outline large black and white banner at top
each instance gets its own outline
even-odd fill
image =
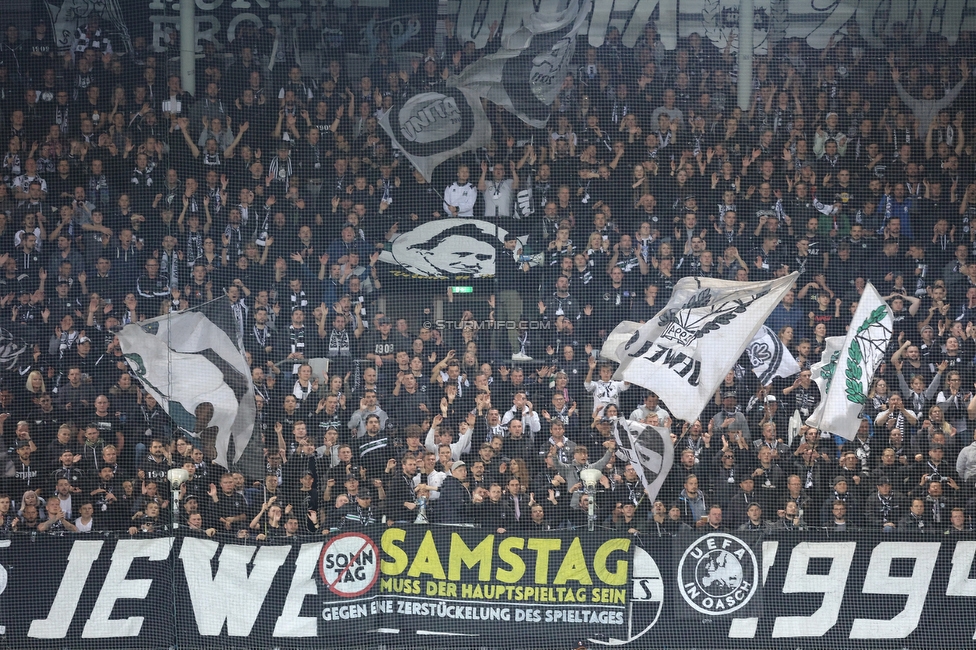
[[[976,30],[976,0],[756,0],[754,26],[756,52],[766,52],[769,44],[790,37],[802,38],[814,48],[824,48],[831,37],[856,15],[861,33],[870,45],[878,46],[895,23],[922,24],[921,36],[938,33],[954,43],[960,31]],[[597,47],[603,44],[609,26],[619,29],[623,46],[632,47],[643,37],[643,29],[654,14],[664,48],[674,49],[678,38],[697,31],[721,49],[740,28],[738,17],[739,0],[603,0],[595,2],[582,37],[584,42]],[[205,39],[225,43],[233,41],[237,24],[251,21],[257,28],[281,24],[282,13],[292,14],[292,25],[309,24],[317,12],[323,20],[315,21],[321,48],[349,49],[348,34],[342,29],[349,17],[350,0],[336,0],[331,4],[322,0],[196,0],[198,52]],[[163,50],[170,32],[179,30],[179,0],[140,0],[132,3],[115,0],[44,0],[55,27],[54,34],[59,46],[67,48],[76,28],[91,14],[98,15],[115,30],[126,33],[121,40],[127,45],[129,30],[142,29],[132,21],[146,21],[146,8],[152,28],[151,46]],[[439,4],[440,17],[455,17],[459,39],[485,44],[491,23],[498,20],[504,37],[511,35],[530,22],[532,13],[551,14],[567,7],[567,0],[448,0]],[[395,38],[408,32],[411,12],[387,0],[361,0],[358,7],[383,10],[379,21]]]
[[[821,49],[855,15],[862,34],[870,46],[880,46],[883,37],[899,22],[914,26],[921,19],[921,39],[927,34],[940,34],[954,43],[960,31],[976,30],[976,0],[755,0],[754,42],[757,53],[765,53],[769,44],[787,38],[801,38],[814,48]],[[602,46],[609,27],[618,28],[623,46],[634,47],[642,37],[645,25],[656,15],[657,30],[665,49],[675,49],[678,37],[697,32],[722,49],[740,28],[738,16],[740,0],[603,0],[595,2],[584,40],[594,47]],[[480,46],[487,41],[490,25],[497,20],[503,37],[518,31],[535,12],[552,12],[567,4],[565,0],[449,0],[442,6],[441,15],[456,16],[458,37],[462,40],[473,40]]]
[[[257,545],[197,537],[110,539],[82,535],[73,537],[19,536],[0,541],[0,637],[6,648],[290,647],[299,648],[381,645],[427,648],[435,638],[455,648],[566,648],[582,640],[590,647],[878,648],[975,648],[976,536],[860,535],[815,532],[767,534],[717,532],[660,538],[566,531],[534,534],[490,534],[479,529],[410,527],[380,527],[328,537],[317,536]]]
[[[330,2],[326,0],[194,0],[197,28],[197,52],[202,51],[202,42],[209,41],[225,44],[233,41],[238,27],[241,23],[250,23],[258,29],[282,25],[282,15],[289,14],[291,26],[300,26],[302,30],[312,29],[315,34],[306,34],[314,48],[337,53],[353,52],[366,43],[365,25],[359,24],[358,30],[350,31],[351,5],[349,0]],[[360,11],[371,12],[375,10],[380,12],[373,25],[374,29],[387,31],[392,39],[407,41],[414,36],[410,21],[414,16],[420,1],[360,0],[357,5]],[[141,0],[135,4],[142,8],[148,3],[149,17],[152,27],[150,46],[157,51],[165,50],[170,34],[180,30],[180,0]],[[68,2],[90,2],[95,0],[64,0]],[[144,22],[146,15],[140,14],[138,18]]]

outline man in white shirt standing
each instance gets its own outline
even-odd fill
[[[463,164],[458,167],[457,176],[457,181],[446,188],[444,194],[444,210],[450,217],[474,217],[473,211],[477,196],[477,192],[469,181],[469,167]]]
[[[512,178],[506,179],[504,165],[500,163],[495,163],[492,168],[492,177],[489,181],[486,178],[488,167],[484,160],[481,164],[481,174],[478,185],[478,190],[484,194],[485,218],[500,217],[511,217],[512,211],[513,196],[519,187],[519,179],[514,161],[509,162]]]

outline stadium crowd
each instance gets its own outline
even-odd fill
[[[199,534],[261,539],[405,522],[476,524],[494,530],[537,530],[585,525],[591,498],[601,524],[637,535],[671,535],[681,528],[871,530],[934,534],[971,530],[974,514],[976,388],[976,173],[972,34],[962,33],[954,45],[935,37],[919,50],[911,30],[896,26],[883,50],[869,49],[853,21],[821,52],[790,38],[756,59],[751,107],[736,107],[736,56],[693,33],[667,52],[650,23],[636,47],[626,48],[613,27],[601,48],[580,46],[578,68],[564,81],[547,130],[533,129],[491,104],[492,143],[441,166],[430,184],[396,151],[377,120],[396,100],[432,88],[499,45],[495,32],[484,49],[456,39],[448,19],[441,45],[412,58],[396,55],[405,43],[376,28],[370,15],[349,14],[368,31],[369,67],[352,76],[341,49],[328,49],[318,75],[288,53],[269,71],[272,34],[242,22],[233,43],[208,44],[197,66],[197,97],[184,92],[170,52],[153,53],[137,30],[129,52],[95,18],[79,29],[69,52],[57,52],[46,19],[23,31],[11,23],[0,37],[0,130],[4,132],[0,190],[0,272],[2,473],[0,530],[63,533],[112,530],[128,536],[157,531],[171,524],[169,468],[186,468],[179,517]],[[799,282],[767,320],[803,370],[761,386],[744,359],[694,423],[671,418],[667,398],[612,380],[613,366],[598,359],[600,344],[619,321],[652,319],[683,276],[760,280],[798,271]],[[213,440],[176,426],[129,370],[115,334],[121,326],[228,295],[252,370],[259,408],[252,446],[261,471],[215,466]],[[789,418],[809,415],[821,398],[809,375],[829,336],[843,334],[867,280],[873,283],[894,309],[895,334],[853,442],[804,425],[790,440]],[[447,292],[440,321],[430,292],[391,276],[379,253],[417,226],[447,217],[487,219],[509,232],[496,260],[496,289],[473,299]],[[623,418],[671,429],[676,463],[655,501],[649,499],[634,467],[615,457],[613,435]],[[579,472],[590,467],[603,470],[596,492],[586,493]],[[328,357],[330,374],[315,373],[308,360]],[[433,22],[410,26],[433,34]]]

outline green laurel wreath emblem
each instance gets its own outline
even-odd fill
[[[863,389],[863,353],[858,336],[865,331],[882,320],[886,314],[887,305],[881,305],[871,312],[858,328],[854,338],[848,349],[848,356],[845,375],[846,381],[846,395],[849,402],[856,404],[863,405],[867,399]]]

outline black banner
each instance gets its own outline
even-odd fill
[[[702,536],[648,539],[586,531],[496,535],[477,528],[391,527],[327,537],[317,536],[257,545],[195,537],[116,539],[84,535],[61,537],[16,535],[0,542],[0,642],[15,648],[142,648],[329,647],[388,644],[422,648],[445,644],[455,647],[566,648],[581,640],[593,647],[882,648],[975,648],[976,536],[861,535],[814,532],[749,537],[723,531]]]

